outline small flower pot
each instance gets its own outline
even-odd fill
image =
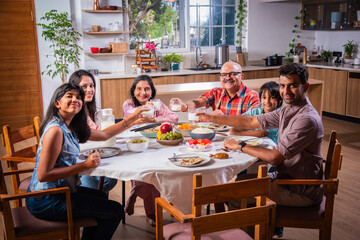
[[[172,62],[171,65],[171,69],[174,70],[179,70],[179,63]]]

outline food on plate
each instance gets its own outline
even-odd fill
[[[180,159],[179,162],[181,165],[193,165],[203,162],[203,159],[199,157],[192,157],[188,158]]]
[[[193,126],[192,128],[193,124],[191,127],[189,123],[183,123],[185,124],[181,124],[178,128],[178,129],[182,129],[191,130],[195,128]]]
[[[208,128],[218,130],[225,129],[229,126],[222,124],[213,123],[209,125]]]
[[[160,130],[162,134],[169,132],[173,131],[172,130],[172,125],[168,123],[164,123],[160,126]]]
[[[216,153],[214,156],[215,158],[220,159],[228,159],[229,157],[230,156],[226,153]]]
[[[158,127],[155,127],[143,130],[142,132],[154,133],[159,131],[160,130],[160,126],[156,126]]]
[[[146,140],[140,139],[133,139],[135,140],[130,140],[129,143],[142,143],[146,142]]]
[[[101,155],[105,153],[106,153],[107,150],[105,149],[95,149],[91,150],[86,154],[89,155],[93,153],[97,152]]]
[[[253,146],[257,146],[261,144],[260,143],[255,141],[253,142],[247,142],[247,145]]]
[[[210,140],[206,139],[196,139],[190,138],[187,142],[186,144],[189,149],[189,150],[202,151],[206,151],[210,150],[213,146],[214,145]]]
[[[172,140],[181,139],[183,137],[181,133],[177,133],[172,131],[168,132],[167,132],[163,134],[159,134],[159,133],[158,131],[157,138],[160,140]]]
[[[200,145],[207,146],[211,144],[212,142],[210,140],[206,139],[192,139],[191,137],[188,141],[189,145]]]

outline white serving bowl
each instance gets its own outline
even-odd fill
[[[128,150],[134,152],[141,152],[147,149],[149,144],[148,140],[147,140],[143,138],[135,138],[130,140],[129,140],[126,142]],[[141,140],[144,142],[138,143],[131,142],[135,140]]]

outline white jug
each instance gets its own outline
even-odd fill
[[[103,130],[115,124],[115,119],[113,113],[113,109],[109,108],[105,109],[102,109],[100,112],[101,126],[101,130]],[[116,136],[115,136],[103,142],[103,147],[113,147],[116,143]]]

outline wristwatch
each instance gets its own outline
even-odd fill
[[[242,148],[247,145],[245,141],[241,141],[239,144],[241,152],[242,150]]]

